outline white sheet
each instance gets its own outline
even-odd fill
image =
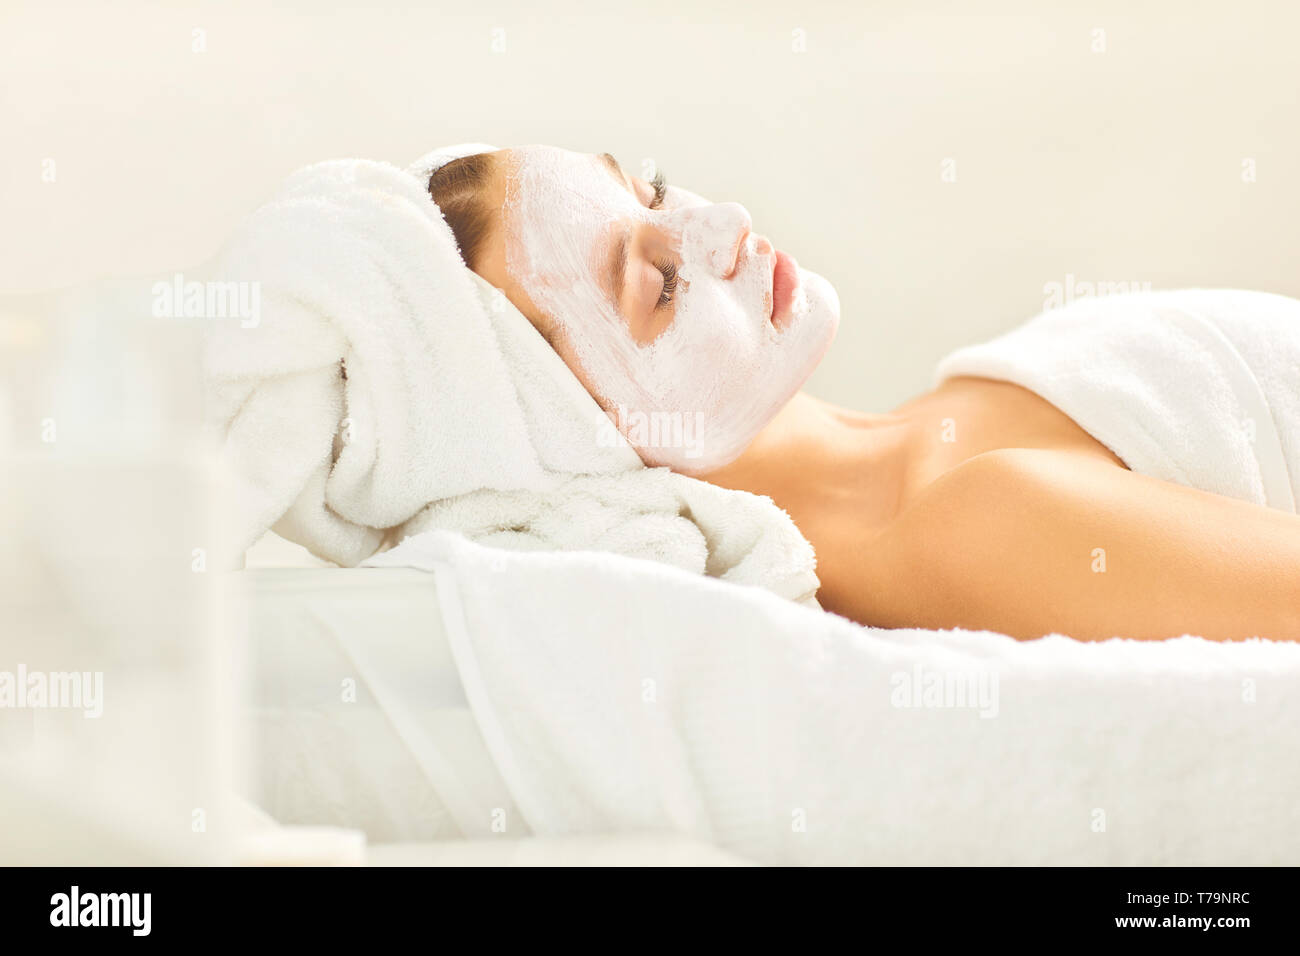
[[[540,836],[635,830],[669,830],[759,861],[810,864],[1109,864],[1200,865],[1300,863],[1300,645],[1262,641],[1215,643],[1188,637],[1162,642],[1079,643],[1056,635],[1028,643],[985,632],[869,629],[763,592],[683,573],[673,568],[604,554],[516,554],[487,549],[443,532],[412,538],[373,562],[433,569],[448,639],[483,737],[528,824]],[[934,679],[982,681],[998,690],[991,707],[931,706],[926,690]]]

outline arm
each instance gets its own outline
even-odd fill
[[[869,622],[886,626],[987,628],[1028,640],[1054,631],[1090,641],[1112,637],[1159,639],[1188,633],[1216,640],[1259,637],[1300,641],[1300,517],[1139,475],[1094,458],[1061,451],[1008,449],[977,456],[940,478],[893,522],[862,556],[868,579],[890,596],[874,600]]]

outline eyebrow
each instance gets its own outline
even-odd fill
[[[598,157],[610,171],[622,184],[626,185],[626,178],[621,166],[613,155],[607,152],[600,153]]]
[[[622,187],[626,189],[640,202],[640,195],[633,181],[631,176],[627,175],[615,157],[607,152],[603,152],[597,156]]]
[[[630,225],[620,232],[614,243],[608,263],[608,280],[613,296],[614,305],[621,313],[621,305],[629,256]]]

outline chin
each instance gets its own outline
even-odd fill
[[[685,474],[700,477],[731,463],[740,457],[761,431],[800,390],[827,352],[837,331],[840,315],[839,298],[832,285],[820,275],[800,269],[799,299],[789,324],[776,340],[775,350],[769,356],[773,361],[767,365],[760,379],[735,384],[734,389],[748,396],[747,407],[754,414],[739,427],[722,429],[722,434],[713,434],[699,454],[689,458],[656,450],[642,450],[643,460],[652,465],[664,465]]]
[[[793,337],[788,346],[795,361],[802,366],[798,387],[802,386],[826,354],[836,334],[840,319],[840,300],[832,284],[819,274],[800,268],[798,271],[802,301],[786,332]]]
[[[648,467],[662,466],[690,476],[702,477],[733,462],[741,456],[761,431],[800,390],[828,351],[839,325],[840,301],[832,285],[824,277],[800,268],[798,297],[789,325],[777,336],[766,341],[766,352],[758,378],[730,379],[723,388],[734,397],[727,409],[742,409],[739,413],[715,415],[712,421],[722,420],[721,427],[706,429],[707,439],[693,447],[690,454],[679,448],[646,447],[637,443],[625,431],[625,435]]]

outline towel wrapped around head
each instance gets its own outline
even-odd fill
[[[520,549],[613,551],[772,590],[794,600],[809,600],[818,586],[812,549],[786,514],[768,499],[720,488],[661,468],[648,468],[526,317],[502,293],[465,266],[451,231],[426,189],[429,173],[442,161],[491,148],[478,144],[433,152],[406,170],[381,162],[347,159],[317,163],[291,175],[273,199],[254,213],[200,279],[258,284],[259,321],[213,320],[204,337],[204,374],[212,423],[235,481],[235,547],[227,562],[237,566],[244,550],[269,528],[340,566],[355,566],[385,546],[420,531],[444,528],[489,545]]]

